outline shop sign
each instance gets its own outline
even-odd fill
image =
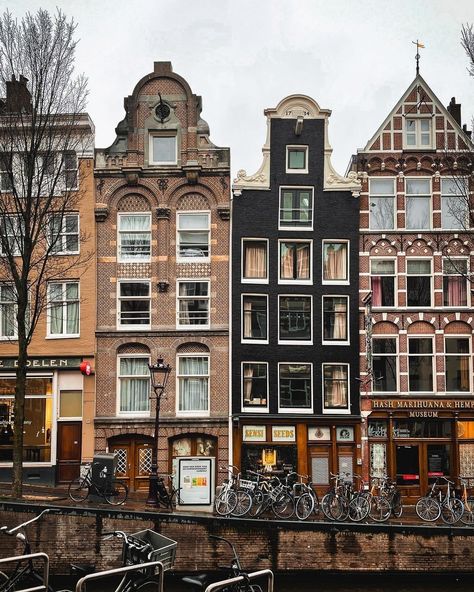
[[[330,427],[308,427],[308,440],[313,441],[330,441],[331,439],[330,431]]]
[[[295,430],[295,426],[272,426],[272,441],[277,442],[295,442],[296,440]]]
[[[266,442],[266,425],[244,425],[243,428],[243,441],[250,442]]]
[[[73,357],[58,357],[52,358],[37,357],[33,358],[29,358],[27,362],[28,369],[79,369],[81,362],[81,358]],[[0,358],[0,370],[10,370],[18,368],[18,358]]]
[[[212,480],[212,470],[214,458],[202,458],[197,457],[193,458],[178,458],[178,479],[180,490],[180,503],[183,505],[207,505],[211,504]]]
[[[336,428],[336,440],[339,442],[353,442],[354,440],[354,428],[351,426],[342,426]]]
[[[372,410],[396,410],[401,409],[409,411],[409,417],[438,417],[438,410],[453,410],[470,409],[474,410],[474,400],[442,399],[437,400],[429,399],[390,399],[386,400],[382,399],[378,400],[373,399],[372,402]]]

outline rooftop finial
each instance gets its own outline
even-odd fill
[[[420,57],[419,50],[421,48],[425,48],[424,44],[423,44],[417,40],[416,42],[414,41],[411,42],[416,45],[417,49],[417,52],[415,57],[416,61],[416,73],[418,76],[419,72],[419,62],[421,55]]]

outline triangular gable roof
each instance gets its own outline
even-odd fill
[[[447,143],[448,149],[459,150],[474,149],[473,145],[460,126],[444,106],[420,74],[418,74],[392,110],[363,149],[358,149],[359,153],[384,151],[389,152],[403,150],[404,116],[411,112],[415,115],[423,113],[432,115],[435,122],[432,133],[435,134],[434,147],[445,152]],[[420,103],[419,109],[416,108],[420,95],[417,90],[421,87],[425,99]],[[441,137],[444,133],[448,135],[441,145]],[[398,120],[402,119],[401,124]]]

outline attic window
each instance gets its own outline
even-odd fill
[[[287,146],[287,172],[292,173],[308,173],[308,146]]]
[[[173,135],[152,135],[150,138],[150,164],[157,165],[173,165],[177,164],[177,138]]]
[[[407,118],[405,121],[405,148],[432,148],[431,129],[431,118]]]

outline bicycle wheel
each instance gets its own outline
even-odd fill
[[[403,508],[401,495],[399,491],[396,491],[392,498],[391,503],[392,511],[392,515],[397,518],[400,518],[403,512]]]
[[[231,513],[232,516],[238,517],[242,517],[246,515],[249,511],[251,507],[252,503],[252,498],[248,492],[244,490],[237,490],[236,492],[237,502],[234,508]]]
[[[363,520],[369,515],[370,505],[366,497],[362,496],[356,495],[349,503],[348,515],[349,519],[355,522],[359,522]]]
[[[377,522],[382,522],[386,521],[390,517],[391,511],[391,505],[388,500],[384,497],[380,496],[372,496],[371,501],[370,499],[369,515],[371,519]]]
[[[122,482],[115,479],[113,479],[111,483],[109,488],[104,493],[104,497],[107,502],[111,505],[122,505],[127,500],[128,496],[128,488],[125,483]]]
[[[160,583],[159,579],[154,577],[149,577],[151,578],[144,580],[142,583],[134,584],[132,589],[136,592],[155,592],[160,589]]]
[[[474,526],[474,497],[469,497],[465,500],[463,513],[461,517],[461,522],[466,525],[470,526]]]
[[[463,513],[464,509],[464,504],[460,499],[456,498],[450,498],[449,500],[442,503],[441,508],[441,517],[444,522],[448,524],[454,524],[459,521]]]
[[[415,510],[420,519],[424,520],[422,521],[432,522],[436,521],[439,517],[441,513],[441,508],[439,504],[436,499],[429,497],[422,497],[416,502]]]
[[[234,490],[223,490],[215,499],[214,506],[217,514],[223,516],[227,516],[231,514],[237,504],[237,496]]]
[[[313,511],[314,507],[314,499],[309,493],[305,493],[299,497],[296,503],[295,507],[295,511],[296,515],[299,520],[306,520],[310,515]]]
[[[324,495],[321,501],[321,508],[324,515],[327,519],[332,521],[337,520],[342,520],[345,513],[345,509],[341,497],[336,495],[334,492],[329,492]]]
[[[86,500],[90,492],[88,484],[84,478],[79,477],[70,482],[68,489],[68,494],[71,500],[78,502]]]
[[[272,503],[272,510],[275,515],[279,518],[284,519],[289,519],[293,515],[295,510],[295,506],[293,498],[286,492],[281,492],[278,496]]]
[[[250,509],[248,515],[252,517],[258,517],[263,511],[265,507],[265,494],[260,490],[255,490],[252,494],[252,504]]]

